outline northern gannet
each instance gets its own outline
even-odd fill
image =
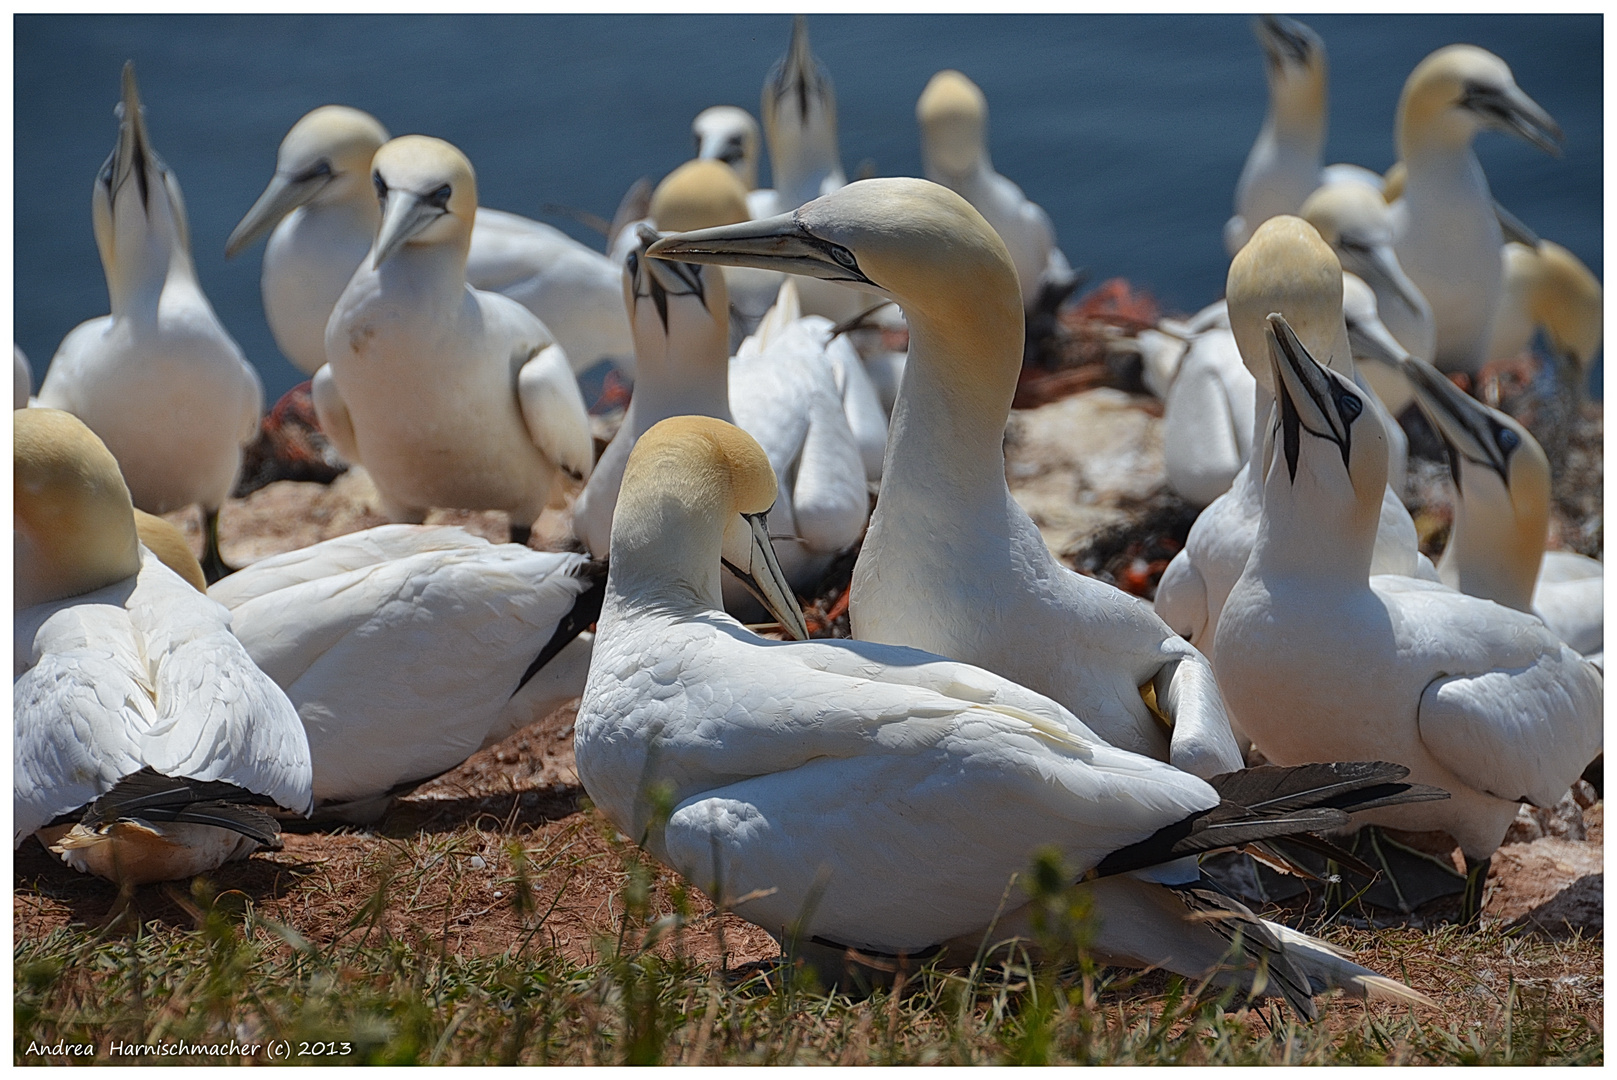
[[[1550,521],[1551,468],[1542,448],[1524,426],[1507,414],[1476,401],[1424,362],[1409,357],[1404,364],[1419,404],[1445,442],[1456,496],[1452,529],[1437,568],[1442,582],[1467,594],[1538,615],[1563,642],[1585,655],[1603,651],[1603,564],[1569,551],[1545,551]]]
[[[1240,838],[1325,826],[1361,798],[1370,776],[1396,781],[1403,771],[1378,765],[1312,766],[1280,782],[1297,795],[1293,816],[1235,801],[1257,776],[1279,778],[1279,769],[1202,780],[1165,764],[1111,747],[1062,706],[987,671],[908,648],[857,641],[774,642],[757,637],[720,610],[720,564],[746,571],[771,610],[800,638],[807,632],[770,546],[763,519],[779,488],[763,450],[742,431],[711,418],[679,417],[649,429],[629,458],[612,535],[607,590],[575,738],[577,769],[588,794],[613,824],[711,896],[780,939],[829,952],[847,946],[893,955],[947,947],[950,963],[970,962],[1003,905],[1007,885],[1045,844],[1059,849],[1069,884],[1093,869],[1102,879],[1085,883],[1096,912],[1094,950],[1113,962],[1159,966],[1252,989],[1254,969],[1267,963],[1270,988],[1311,1016],[1310,995],[1332,986],[1412,1001],[1419,995],[1340,958],[1314,939],[1262,922],[1203,880],[1190,854],[1209,843],[1215,818]],[[1013,902],[998,926],[1002,937],[1027,918]],[[1341,802],[1323,797],[1319,782],[1344,782]],[[1431,796],[1393,783],[1394,798]]]
[[[131,497],[112,454],[83,423],[65,412],[39,407],[14,413],[15,560],[14,677],[14,847],[31,834],[76,869],[129,885],[191,876],[278,843],[278,825],[260,806],[306,814],[312,800],[309,748],[292,706],[231,635],[228,614],[167,568],[139,542]]]
[[[118,142],[96,178],[92,204],[96,240],[107,279],[112,314],[80,324],[62,340],[40,387],[38,404],[72,413],[94,431],[116,458],[137,507],[158,514],[199,503],[204,517],[205,552],[202,563],[211,578],[229,573],[218,550],[218,512],[234,486],[244,445],[256,436],[263,403],[262,381],[218,319],[199,285],[191,259],[189,227],[177,179],[152,148],[131,62],[124,65]]]
[[[701,113],[692,121],[692,132],[697,158],[719,160],[730,166],[744,186],[750,217],[770,214],[774,196],[773,190],[757,188],[761,133],[757,121],[746,110],[733,106],[712,106]]]
[[[972,206],[948,188],[911,177],[860,181],[785,216],[663,239],[648,250],[651,256],[779,269],[878,292],[903,308],[910,330],[910,352],[893,415],[883,470],[883,488],[857,564],[851,592],[854,635],[864,640],[911,645],[980,665],[1050,696],[1079,715],[1113,745],[1162,759],[1203,776],[1241,766],[1207,661],[1133,596],[1060,566],[1006,486],[1002,438],[1021,365],[1024,322],[1019,284],[1003,241]]]
[[[1230,707],[1265,758],[1278,764],[1334,759],[1369,750],[1409,767],[1413,778],[1451,792],[1449,801],[1379,810],[1357,816],[1357,822],[1417,831],[1444,830],[1460,844],[1468,864],[1466,915],[1475,919],[1488,860],[1523,802],[1553,806],[1601,748],[1602,677],[1533,616],[1429,582],[1371,572],[1371,555],[1385,481],[1386,447],[1382,422],[1350,381],[1316,363],[1281,315],[1269,318],[1272,373],[1278,388],[1275,420],[1265,432],[1262,521],[1253,554],[1223,609],[1214,664]]]
[[[29,406],[32,387],[32,369],[23,351],[14,344],[14,409],[23,409]]]
[[[373,244],[381,219],[371,180],[371,158],[390,136],[371,114],[334,104],[310,111],[291,128],[279,147],[275,176],[226,241],[226,256],[232,258],[273,228],[265,253],[261,283],[266,318],[283,354],[310,376],[325,363],[324,331],[333,307]],[[628,364],[633,349],[619,303],[616,269],[609,260],[547,225],[497,210],[480,208],[472,233],[465,277],[474,288],[510,296],[539,317],[564,349],[575,371],[582,371],[605,359]]]
[[[1270,104],[1262,128],[1246,160],[1236,188],[1235,212],[1224,227],[1225,250],[1232,256],[1242,249],[1260,224],[1278,214],[1296,214],[1307,197],[1320,183],[1327,126],[1327,60],[1323,42],[1311,28],[1291,18],[1264,15],[1253,24],[1255,33],[1264,52]]]
[[[259,667],[286,692],[304,725],[313,766],[314,815],[354,822],[372,822],[386,810],[393,796],[441,773],[582,693],[592,645],[584,630],[599,611],[601,574],[583,555],[535,551],[516,544],[492,544],[459,528],[389,525],[353,533],[256,563],[216,585],[209,595],[230,609],[232,629]]]
[[[1435,330],[1434,353],[1428,360],[1440,369],[1475,373],[1487,359],[1490,332],[1501,289],[1500,249],[1504,240],[1487,182],[1471,144],[1484,128],[1511,132],[1550,154],[1559,154],[1560,129],[1553,119],[1517,86],[1506,63],[1498,57],[1472,45],[1451,45],[1426,56],[1406,80],[1398,106],[1395,142],[1406,173],[1401,199],[1393,206],[1399,263],[1432,307]]]
[[[986,148],[987,104],[982,90],[961,72],[946,69],[932,76],[918,101],[916,111],[921,134],[923,166],[926,178],[955,190],[978,210],[1005,242],[1019,278],[1024,309],[1053,314],[1079,281],[1055,240],[1053,223],[1042,207],[1026,198],[1021,188],[994,170]]]
[[[1176,554],[1160,580],[1155,601],[1156,612],[1209,658],[1216,658],[1218,625],[1225,601],[1247,562],[1257,535],[1263,499],[1261,460],[1263,441],[1273,407],[1273,390],[1268,371],[1257,363],[1264,355],[1264,320],[1271,311],[1284,313],[1314,350],[1352,373],[1351,346],[1343,314],[1343,276],[1337,258],[1312,227],[1298,218],[1283,214],[1264,223],[1231,263],[1226,286],[1229,319],[1239,351],[1254,379],[1254,428],[1249,459],[1227,492],[1207,507],[1192,526],[1184,548]],[[1375,572],[1436,576],[1419,551],[1414,523],[1400,499],[1384,481],[1380,523],[1374,545]]]
[[[1560,245],[1543,239],[1535,247],[1512,241],[1502,248],[1503,292],[1490,336],[1489,361],[1506,361],[1530,350],[1535,330],[1543,329],[1552,355],[1557,385],[1575,406],[1587,396],[1588,372],[1603,342],[1603,290],[1600,282],[1576,256]]]
[[[564,353],[537,317],[508,297],[469,287],[465,275],[466,255],[477,210],[476,178],[469,161],[449,143],[423,136],[403,136],[384,145],[373,158],[373,178],[383,218],[371,251],[333,309],[326,335],[328,363],[313,377],[312,394],[322,429],[345,459],[365,465],[382,497],[383,509],[393,521],[420,521],[429,508],[502,509],[512,513],[512,538],[525,543],[530,527],[557,490],[562,474],[583,482],[593,465],[593,448],[584,404]]]

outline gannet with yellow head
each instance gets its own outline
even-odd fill
[[[883,471],[883,488],[853,576],[851,616],[856,638],[915,646],[986,667],[1063,703],[1112,743],[1210,776],[1241,765],[1207,661],[1134,597],[1060,566],[1006,486],[1002,438],[1021,365],[1024,320],[1019,283],[1004,242],[975,209],[948,188],[915,178],[859,181],[785,216],[663,239],[648,250],[650,256],[771,268],[878,292],[903,308],[910,330],[910,353],[893,414]],[[1141,694],[1144,686],[1173,725],[1170,733]]]
[[[1209,841],[1208,820],[1228,815],[1230,834],[1256,836],[1346,819],[1320,798],[1326,777],[1339,782],[1349,807],[1372,774],[1396,782],[1402,771],[1378,766],[1311,766],[1280,781],[1297,793],[1297,817],[1283,825],[1231,798],[1249,773],[1206,782],[1165,764],[1111,747],[1061,706],[987,671],[909,648],[856,641],[773,642],[759,638],[719,610],[720,564],[745,569],[783,625],[802,637],[802,620],[770,548],[762,519],[779,487],[762,448],[743,432],[714,418],[678,417],[647,430],[630,456],[612,532],[610,567],[590,676],[576,724],[575,755],[585,791],[613,824],[696,885],[784,942],[795,937],[815,960],[832,958],[846,945],[891,955],[947,948],[947,963],[969,963],[995,916],[1005,937],[1026,928],[1027,909],[1002,911],[1007,884],[1045,844],[1060,850],[1070,882],[1093,870],[1102,879],[1081,885],[1094,902],[1096,950],[1121,963],[1154,965],[1251,989],[1254,969],[1267,962],[1270,988],[1311,1016],[1310,993],[1332,986],[1414,1000],[1412,993],[1224,901],[1221,912],[1244,932],[1230,968],[1232,925],[1197,917],[1209,903],[1192,852]],[[1398,798],[1431,796],[1397,783]]]
[[[1552,154],[1559,154],[1560,128],[1550,116],[1517,86],[1507,64],[1497,56],[1471,45],[1451,45],[1426,56],[1406,80],[1398,106],[1395,142],[1406,173],[1402,195],[1393,208],[1399,262],[1432,307],[1435,330],[1434,354],[1428,359],[1441,370],[1477,371],[1487,359],[1490,332],[1501,289],[1500,249],[1504,239],[1487,182],[1471,146],[1478,133],[1489,129],[1509,132]]]
[[[112,314],[82,323],[62,340],[40,387],[38,403],[73,413],[95,432],[117,460],[137,507],[157,514],[199,504],[204,515],[204,568],[212,578],[229,572],[218,552],[217,514],[235,484],[243,446],[257,435],[264,394],[259,376],[219,321],[199,285],[191,259],[189,227],[177,180],[152,147],[131,62],[124,65],[118,142],[96,178],[92,205],[96,239],[108,285]]]
[[[508,510],[512,516],[513,537],[522,540],[565,476],[582,483],[593,465],[593,448],[585,407],[563,351],[540,320],[510,298],[468,287],[465,269],[478,198],[471,162],[449,143],[423,136],[404,136],[381,147],[372,161],[372,177],[383,215],[373,246],[336,305],[326,331],[327,365],[316,374],[311,391],[322,428],[345,458],[365,465],[382,497],[384,509],[394,521],[419,521],[430,507]]]
[[[1027,199],[1020,187],[994,170],[987,151],[987,102],[982,90],[961,72],[946,69],[932,76],[918,101],[916,111],[921,133],[922,155],[926,178],[955,190],[978,210],[1005,242],[1018,275],[1025,310],[1053,313],[1079,281],[1055,240],[1053,224],[1043,208]]]
[[[1215,667],[1231,709],[1266,759],[1278,763],[1329,760],[1370,751],[1408,766],[1414,779],[1450,791],[1450,800],[1371,811],[1355,821],[1417,831],[1441,830],[1456,838],[1468,862],[1466,915],[1475,918],[1488,859],[1524,801],[1547,807],[1555,804],[1602,746],[1602,676],[1531,615],[1456,592],[1441,584],[1370,572],[1387,462],[1383,423],[1351,382],[1318,364],[1281,315],[1268,320],[1277,405],[1264,445],[1262,519],[1252,555],[1221,613]]]
[[[261,805],[305,814],[310,807],[311,773],[308,745],[293,707],[232,637],[228,613],[175,574],[141,543],[129,491],[109,450],[84,424],[66,412],[39,407],[14,413],[15,564],[14,847],[32,834],[74,868],[129,885],[188,877],[265,847],[279,847],[277,826]]]
[[[1560,381],[1580,402],[1585,395],[1588,372],[1603,342],[1603,290],[1600,282],[1578,258],[1559,244],[1544,240],[1532,246],[1511,241],[1502,248],[1503,291],[1491,335],[1488,358],[1492,361],[1510,360],[1530,350],[1534,332],[1542,327],[1548,340]]]

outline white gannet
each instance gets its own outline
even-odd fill
[[[112,314],[80,324],[62,340],[40,387],[38,403],[72,413],[93,430],[117,460],[137,507],[159,514],[199,503],[204,516],[204,568],[212,578],[229,572],[218,551],[218,513],[236,481],[243,446],[256,436],[263,403],[262,381],[218,319],[199,285],[191,258],[189,227],[178,182],[151,145],[131,63],[125,63],[118,142],[96,178],[92,204],[96,241],[107,278]]]
[[[1550,522],[1551,470],[1543,449],[1523,425],[1507,414],[1478,402],[1424,362],[1409,357],[1403,364],[1422,409],[1445,442],[1456,496],[1452,529],[1437,568],[1442,582],[1459,591],[1539,616],[1566,644],[1585,655],[1603,651],[1603,567],[1600,562],[1571,552],[1545,550]]]
[[[1530,351],[1534,332],[1541,328],[1546,335],[1554,364],[1557,384],[1575,405],[1587,396],[1588,372],[1603,342],[1603,290],[1600,282],[1576,256],[1560,245],[1543,239],[1535,247],[1511,241],[1502,247],[1502,294],[1490,336],[1489,361],[1506,361]]]
[[[32,369],[23,351],[14,344],[14,409],[22,409],[29,407],[32,388]]]
[[[1261,459],[1264,430],[1269,426],[1274,394],[1268,371],[1257,364],[1264,356],[1264,318],[1275,310],[1284,314],[1319,354],[1352,373],[1351,347],[1343,315],[1344,279],[1337,258],[1312,227],[1298,218],[1283,214],[1264,223],[1231,263],[1226,289],[1231,329],[1253,382],[1255,428],[1251,444],[1251,457],[1226,492],[1206,508],[1191,528],[1184,548],[1174,556],[1161,578],[1154,603],[1158,614],[1209,658],[1214,658],[1221,610],[1249,558],[1257,533],[1263,498]],[[1418,538],[1410,515],[1397,495],[1384,483],[1380,524],[1374,544],[1375,572],[1433,576],[1435,572],[1418,550]]]
[[[1327,125],[1327,62],[1324,44],[1313,30],[1297,20],[1279,16],[1263,16],[1254,23],[1254,31],[1264,52],[1270,102],[1262,128],[1248,155],[1236,187],[1235,212],[1224,227],[1225,248],[1233,257],[1264,221],[1278,214],[1297,214],[1305,199],[1320,184]]]
[[[313,766],[315,816],[367,823],[381,816],[394,796],[455,766],[480,749],[539,719],[582,693],[590,655],[590,635],[578,636],[598,614],[602,573],[582,555],[535,551],[517,544],[493,544],[458,528],[390,525],[352,533],[256,563],[217,584],[209,595],[230,609],[232,629],[260,668],[286,692],[304,725]]]
[[[266,318],[281,350],[293,364],[310,376],[325,363],[324,332],[332,309],[375,240],[381,217],[372,184],[371,159],[390,135],[374,117],[358,109],[332,105],[315,109],[296,122],[279,146],[275,176],[226,241],[226,256],[232,258],[273,228],[265,250],[261,285]],[[472,234],[465,277],[474,288],[510,295],[540,318],[563,348],[576,372],[605,360],[628,364],[633,349],[619,303],[616,269],[611,262],[553,227],[512,214],[481,207]]]
[[[1054,313],[1079,281],[1055,240],[1053,223],[1042,207],[1026,198],[1021,188],[994,170],[987,149],[987,101],[981,89],[960,71],[944,70],[931,77],[917,103],[916,112],[921,134],[923,166],[926,178],[955,190],[978,210],[1005,242],[1019,277],[1024,310]]]
[[[949,189],[917,178],[863,180],[781,217],[663,239],[647,251],[650,256],[775,268],[875,291],[902,306],[910,328],[910,353],[895,407],[883,470],[883,488],[853,576],[851,617],[856,638],[911,645],[985,667],[1060,701],[1115,746],[1155,756],[1203,776],[1228,771],[1242,764],[1206,661],[1137,598],[1060,566],[1007,488],[1002,440],[1021,364],[1024,324],[1020,288],[1003,241],[971,205]]]
[[[1356,822],[1417,831],[1444,830],[1460,844],[1469,867],[1465,916],[1476,918],[1488,860],[1523,802],[1552,807],[1601,748],[1602,676],[1530,614],[1453,591],[1438,583],[1371,573],[1371,556],[1385,483],[1386,447],[1381,420],[1347,379],[1317,364],[1281,315],[1269,317],[1271,359],[1277,402],[1274,421],[1265,432],[1262,520],[1252,555],[1222,611],[1215,662],[1220,685],[1240,724],[1269,761],[1282,764],[1350,757],[1367,752],[1409,766],[1411,778],[1449,791],[1450,800],[1378,810],[1356,816]]]
[[[309,748],[292,706],[231,635],[227,612],[180,578],[141,545],[130,495],[113,456],[86,426],[67,413],[40,407],[14,413],[15,569],[14,668],[14,847],[31,833],[72,867],[127,885],[187,877],[279,843],[276,823],[260,806],[306,814],[311,804]]]
[[[1254,969],[1267,963],[1270,988],[1311,1016],[1310,995],[1332,986],[1411,1001],[1420,996],[1341,958],[1320,943],[1260,921],[1201,879],[1192,854],[1223,829],[1237,842],[1343,821],[1372,775],[1395,782],[1403,772],[1380,765],[1319,765],[1285,775],[1272,768],[1204,781],[1162,763],[1110,747],[1063,707],[987,671],[908,648],[864,642],[776,642],[760,639],[720,610],[720,563],[745,572],[769,607],[799,638],[807,633],[770,546],[763,518],[779,488],[763,451],[742,431],[711,418],[679,417],[656,425],[638,442],[625,471],[595,652],[575,730],[578,773],[590,797],[614,825],[716,899],[780,939],[839,952],[844,945],[891,955],[947,947],[949,963],[969,962],[998,914],[1000,930],[1027,923],[1026,908],[1002,912],[1007,884],[1047,844],[1059,850],[1068,884],[1093,869],[1102,879],[1085,883],[1096,914],[1094,949],[1113,962],[1155,966],[1252,989]],[[1260,775],[1296,797],[1283,811],[1235,800]],[[1397,798],[1432,796],[1396,783]],[[1326,784],[1344,791],[1339,802],[1324,795]]]
[[[564,474],[579,482],[589,475],[594,451],[583,401],[564,353],[541,322],[513,299],[468,287],[464,268],[477,204],[475,174],[465,156],[447,142],[423,136],[404,136],[385,144],[373,157],[373,177],[384,215],[373,247],[332,311],[326,334],[328,362],[313,378],[312,394],[322,428],[345,459],[365,465],[382,497],[383,509],[393,521],[419,521],[431,507],[508,510],[512,516],[512,537],[522,543]]]
[[[1393,208],[1399,263],[1431,306],[1435,328],[1434,354],[1424,358],[1442,370],[1477,371],[1487,359],[1490,331],[1500,293],[1502,233],[1485,176],[1471,146],[1475,136],[1484,129],[1508,131],[1555,155],[1562,132],[1551,117],[1518,87],[1503,59],[1470,45],[1451,45],[1426,56],[1406,80],[1398,106],[1395,142],[1406,173],[1402,195]]]
[[[769,213],[775,196],[772,190],[757,188],[761,134],[757,121],[744,109],[733,106],[712,106],[701,113],[692,121],[692,132],[697,158],[719,160],[730,166],[744,186],[750,216]]]

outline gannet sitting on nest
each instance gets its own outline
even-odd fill
[[[204,516],[204,569],[212,579],[229,572],[218,550],[218,513],[234,484],[244,447],[257,433],[264,392],[258,375],[220,322],[200,288],[191,259],[189,227],[177,180],[150,145],[132,63],[125,63],[118,142],[96,178],[92,204],[96,239],[108,284],[112,314],[82,323],[63,338],[37,395],[40,405],[72,412],[97,434],[117,460],[136,506],[158,514],[199,503]]]
[[[1201,878],[1192,855],[1224,831],[1233,844],[1340,822],[1357,802],[1434,796],[1398,782],[1403,770],[1364,763],[1236,773],[1206,782],[1162,763],[1111,747],[1058,704],[986,671],[912,649],[864,642],[773,642],[755,636],[720,610],[720,563],[743,572],[784,626],[801,639],[807,632],[770,546],[763,519],[779,487],[762,449],[740,430],[711,418],[680,417],[652,427],[631,454],[612,531],[610,568],[590,676],[576,724],[575,755],[585,791],[613,824],[733,911],[835,968],[844,947],[910,956],[946,947],[949,963],[969,963],[998,917],[997,939],[1026,924],[1026,909],[1003,911],[1008,884],[1046,844],[1059,850],[1069,883],[1092,871],[1102,879],[1080,885],[1094,901],[1094,952],[1112,962],[1156,966],[1249,989],[1259,981],[1311,1016],[1311,994],[1330,987],[1415,1002],[1419,994],[1343,959],[1321,942],[1259,920]]]
[[[326,330],[328,364],[316,374],[311,388],[321,427],[345,459],[365,465],[382,497],[383,509],[392,520],[418,522],[431,507],[508,510],[512,515],[512,538],[521,543],[565,475],[581,483],[593,465],[593,447],[585,408],[564,353],[541,322],[514,300],[467,286],[466,254],[477,209],[475,177],[470,162],[449,143],[422,136],[404,136],[383,146],[373,158],[373,177],[384,215],[373,248],[340,298]]]
[[[1475,373],[1488,358],[1489,336],[1501,289],[1500,249],[1504,241],[1487,181],[1472,149],[1472,141],[1484,128],[1512,132],[1548,153],[1557,154],[1561,130],[1552,118],[1517,86],[1505,61],[1475,46],[1453,44],[1426,56],[1406,80],[1397,111],[1396,143],[1406,174],[1402,196],[1393,207],[1399,262],[1432,307],[1436,341],[1431,362],[1440,369]]]
[[[1408,357],[1403,365],[1415,390],[1417,402],[1446,443],[1456,498],[1453,525],[1437,570],[1444,583],[1465,593],[1538,615],[1563,642],[1585,655],[1603,651],[1603,567],[1600,562],[1572,552],[1545,550],[1550,520],[1551,469],[1539,442],[1515,419],[1472,398],[1423,361]]]
[[[313,765],[315,816],[367,823],[384,813],[394,796],[425,782],[583,693],[592,639],[582,632],[598,615],[605,569],[578,554],[533,551],[517,544],[491,544],[458,528],[389,525],[350,534],[258,562],[218,584],[210,596],[230,609],[232,628],[256,663],[285,690],[305,726]]]
[[[647,251],[654,257],[768,267],[879,292],[903,307],[910,329],[910,353],[891,423],[881,494],[854,573],[850,613],[856,638],[919,647],[992,669],[1064,704],[1113,745],[1163,759],[1203,776],[1241,766],[1207,661],[1134,597],[1060,566],[1006,486],[1002,438],[1021,365],[1024,324],[1019,284],[1004,243],[976,210],[948,188],[909,177],[858,182],[785,216],[662,239]]]
[[[1254,377],[1255,428],[1251,456],[1226,493],[1210,504],[1193,525],[1184,547],[1169,564],[1158,585],[1154,609],[1209,658],[1216,658],[1218,627],[1225,600],[1248,561],[1258,531],[1263,495],[1261,461],[1263,440],[1273,408],[1273,390],[1268,371],[1261,367],[1265,315],[1280,310],[1315,351],[1352,373],[1351,347],[1343,315],[1343,277],[1338,260],[1316,231],[1301,219],[1285,215],[1266,221],[1232,262],[1226,288],[1231,326],[1247,369]],[[1419,551],[1416,530],[1406,508],[1384,481],[1380,521],[1374,543],[1374,572],[1436,576]]]
[[[921,134],[922,156],[926,178],[955,190],[978,210],[1005,242],[1020,282],[1023,305],[1026,312],[1050,318],[1078,283],[1078,277],[1055,242],[1054,227],[1046,211],[1026,198],[1020,187],[994,170],[986,148],[987,104],[982,90],[961,72],[946,69],[932,76],[918,101],[916,111]]]
[[[1531,615],[1453,591],[1440,584],[1371,572],[1371,557],[1385,483],[1386,445],[1381,421],[1350,382],[1316,363],[1281,315],[1269,317],[1271,359],[1277,390],[1276,419],[1264,435],[1262,520],[1253,554],[1221,613],[1215,662],[1220,685],[1241,726],[1269,761],[1283,764],[1375,753],[1409,766],[1413,778],[1451,792],[1449,801],[1382,809],[1356,816],[1357,822],[1420,831],[1443,830],[1458,840],[1468,863],[1466,916],[1476,918],[1488,861],[1523,802],[1552,807],[1601,748],[1602,676]]]
[[[293,707],[232,636],[228,614],[163,565],[139,540],[131,498],[112,455],[87,427],[66,412],[39,408],[14,413],[15,546],[14,847],[32,833],[73,868],[129,885],[194,876],[263,847],[279,848],[278,827],[262,806],[306,814],[311,804],[309,748]]]
[[[310,111],[289,130],[278,150],[275,176],[226,241],[226,257],[232,258],[273,228],[265,251],[261,284],[265,314],[279,348],[296,367],[312,376],[326,361],[324,331],[333,307],[374,242],[381,218],[371,179],[371,158],[390,136],[370,113],[335,104]],[[633,349],[619,303],[616,270],[610,261],[552,227],[512,214],[481,207],[472,231],[466,276],[472,287],[511,296],[539,317],[564,349],[575,371],[584,371],[601,360],[628,361]]]

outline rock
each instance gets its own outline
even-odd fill
[[[1506,844],[1493,854],[1485,913],[1511,927],[1522,927],[1554,934],[1566,933],[1570,927],[1596,932],[1603,928],[1603,845],[1549,837],[1526,843]]]
[[[1553,808],[1540,808],[1524,804],[1519,807],[1518,814],[1504,838],[1502,844],[1516,844],[1529,843],[1545,837],[1579,841],[1587,838],[1582,810],[1584,804],[1573,790],[1569,790]],[[1584,780],[1577,783],[1593,791]]]
[[[1569,885],[1548,902],[1514,920],[1507,928],[1531,930],[1553,937],[1570,936],[1575,931],[1583,931],[1585,936],[1592,934],[1603,934],[1603,873],[1596,873],[1580,878]]]

